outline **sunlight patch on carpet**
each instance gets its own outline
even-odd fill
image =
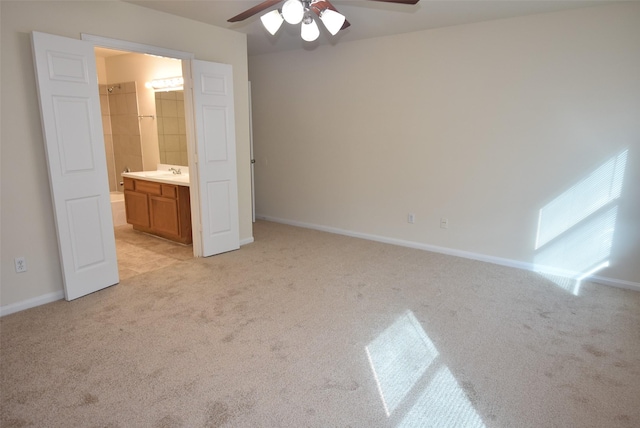
[[[412,312],[406,311],[367,346],[365,349],[387,417],[392,417],[400,420],[398,427],[438,426],[462,426],[476,428],[484,427],[482,421],[449,369],[442,363],[436,348]]]

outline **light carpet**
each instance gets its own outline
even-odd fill
[[[640,293],[583,282],[578,297],[535,273],[486,263],[267,222],[257,222],[254,229],[255,242],[236,251],[205,259],[174,257],[166,268],[130,274],[117,285],[71,302],[60,301],[3,317],[0,321],[1,426],[72,427],[640,427]]]

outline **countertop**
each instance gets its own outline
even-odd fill
[[[173,174],[173,172],[161,170],[155,171],[124,172],[123,172],[121,177],[126,177],[136,179],[162,183],[189,187],[190,183],[189,174]]]

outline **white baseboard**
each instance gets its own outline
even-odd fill
[[[240,246],[243,246],[254,242],[254,238],[252,237],[248,238],[246,238],[242,240],[240,240]]]
[[[617,288],[630,289],[628,290],[640,291],[640,283],[629,281],[613,279],[605,277],[597,276],[598,275],[593,275],[589,277],[588,276],[587,280],[601,284],[612,286]]]
[[[0,317],[21,311],[56,301],[60,300],[64,298],[64,291],[59,291],[46,294],[25,300],[4,306],[0,306]]]
[[[326,226],[307,223],[273,217],[261,215],[256,215],[257,219],[327,232],[384,243],[417,249],[486,262],[504,266],[516,268],[539,273],[574,278],[580,276],[580,272],[574,272],[545,266],[541,266],[526,262],[492,256],[416,242],[357,232]],[[640,291],[640,283],[592,275],[581,279],[614,287]]]

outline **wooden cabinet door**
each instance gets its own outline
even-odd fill
[[[125,201],[126,215],[127,223],[137,226],[148,227],[150,226],[149,211],[148,197],[146,194],[125,190],[124,195]]]
[[[158,196],[153,196],[149,195],[149,205],[150,219],[151,223],[150,227],[155,231],[180,237],[180,226],[178,208],[178,204],[176,199],[167,198]]]

